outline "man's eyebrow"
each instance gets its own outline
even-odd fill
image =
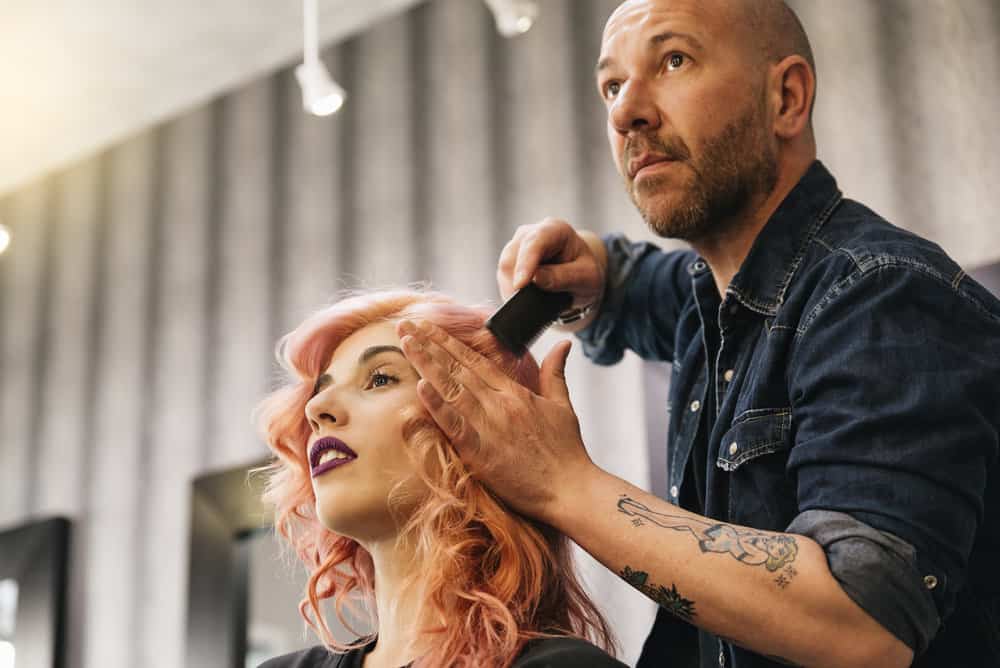
[[[688,42],[698,49],[702,49],[703,48],[700,42],[692,35],[685,33],[671,31],[667,31],[656,35],[650,38],[649,43],[651,47],[659,46],[661,44],[672,39],[679,39]]]
[[[672,39],[680,39],[689,43],[697,49],[703,49],[701,43],[692,35],[674,31],[667,31],[650,37],[649,44],[650,47],[656,47]],[[599,60],[595,68],[595,76],[597,76],[605,69],[611,66],[615,61],[610,57],[606,57]]]
[[[608,68],[614,62],[610,57],[606,57],[600,60],[599,60],[595,67],[595,72],[594,70],[595,77],[599,75],[601,71]]]

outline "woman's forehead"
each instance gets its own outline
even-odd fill
[[[336,377],[338,371],[342,374],[349,372],[357,366],[360,358],[369,348],[387,346],[400,347],[400,339],[396,332],[396,321],[382,321],[370,324],[354,332],[342,341],[340,345],[334,350],[327,371]]]

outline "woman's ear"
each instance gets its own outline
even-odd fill
[[[812,69],[804,58],[798,55],[792,55],[785,58],[771,68],[769,89],[771,98],[774,102],[773,112],[775,135],[782,140],[790,140],[796,138],[811,126],[811,116],[816,86],[815,76]]]

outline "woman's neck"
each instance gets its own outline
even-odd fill
[[[377,645],[365,658],[364,668],[397,668],[407,665],[423,653],[419,643],[417,617],[419,591],[404,591],[404,584],[412,575],[415,567],[413,549],[398,545],[394,535],[391,539],[365,546],[373,558],[375,581],[375,597],[378,614]]]

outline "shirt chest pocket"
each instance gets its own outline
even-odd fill
[[[717,474],[728,478],[728,521],[764,530],[783,531],[797,513],[796,483],[786,472],[786,465],[792,442],[792,418],[790,408],[748,410],[738,416],[722,438],[716,463]]]

